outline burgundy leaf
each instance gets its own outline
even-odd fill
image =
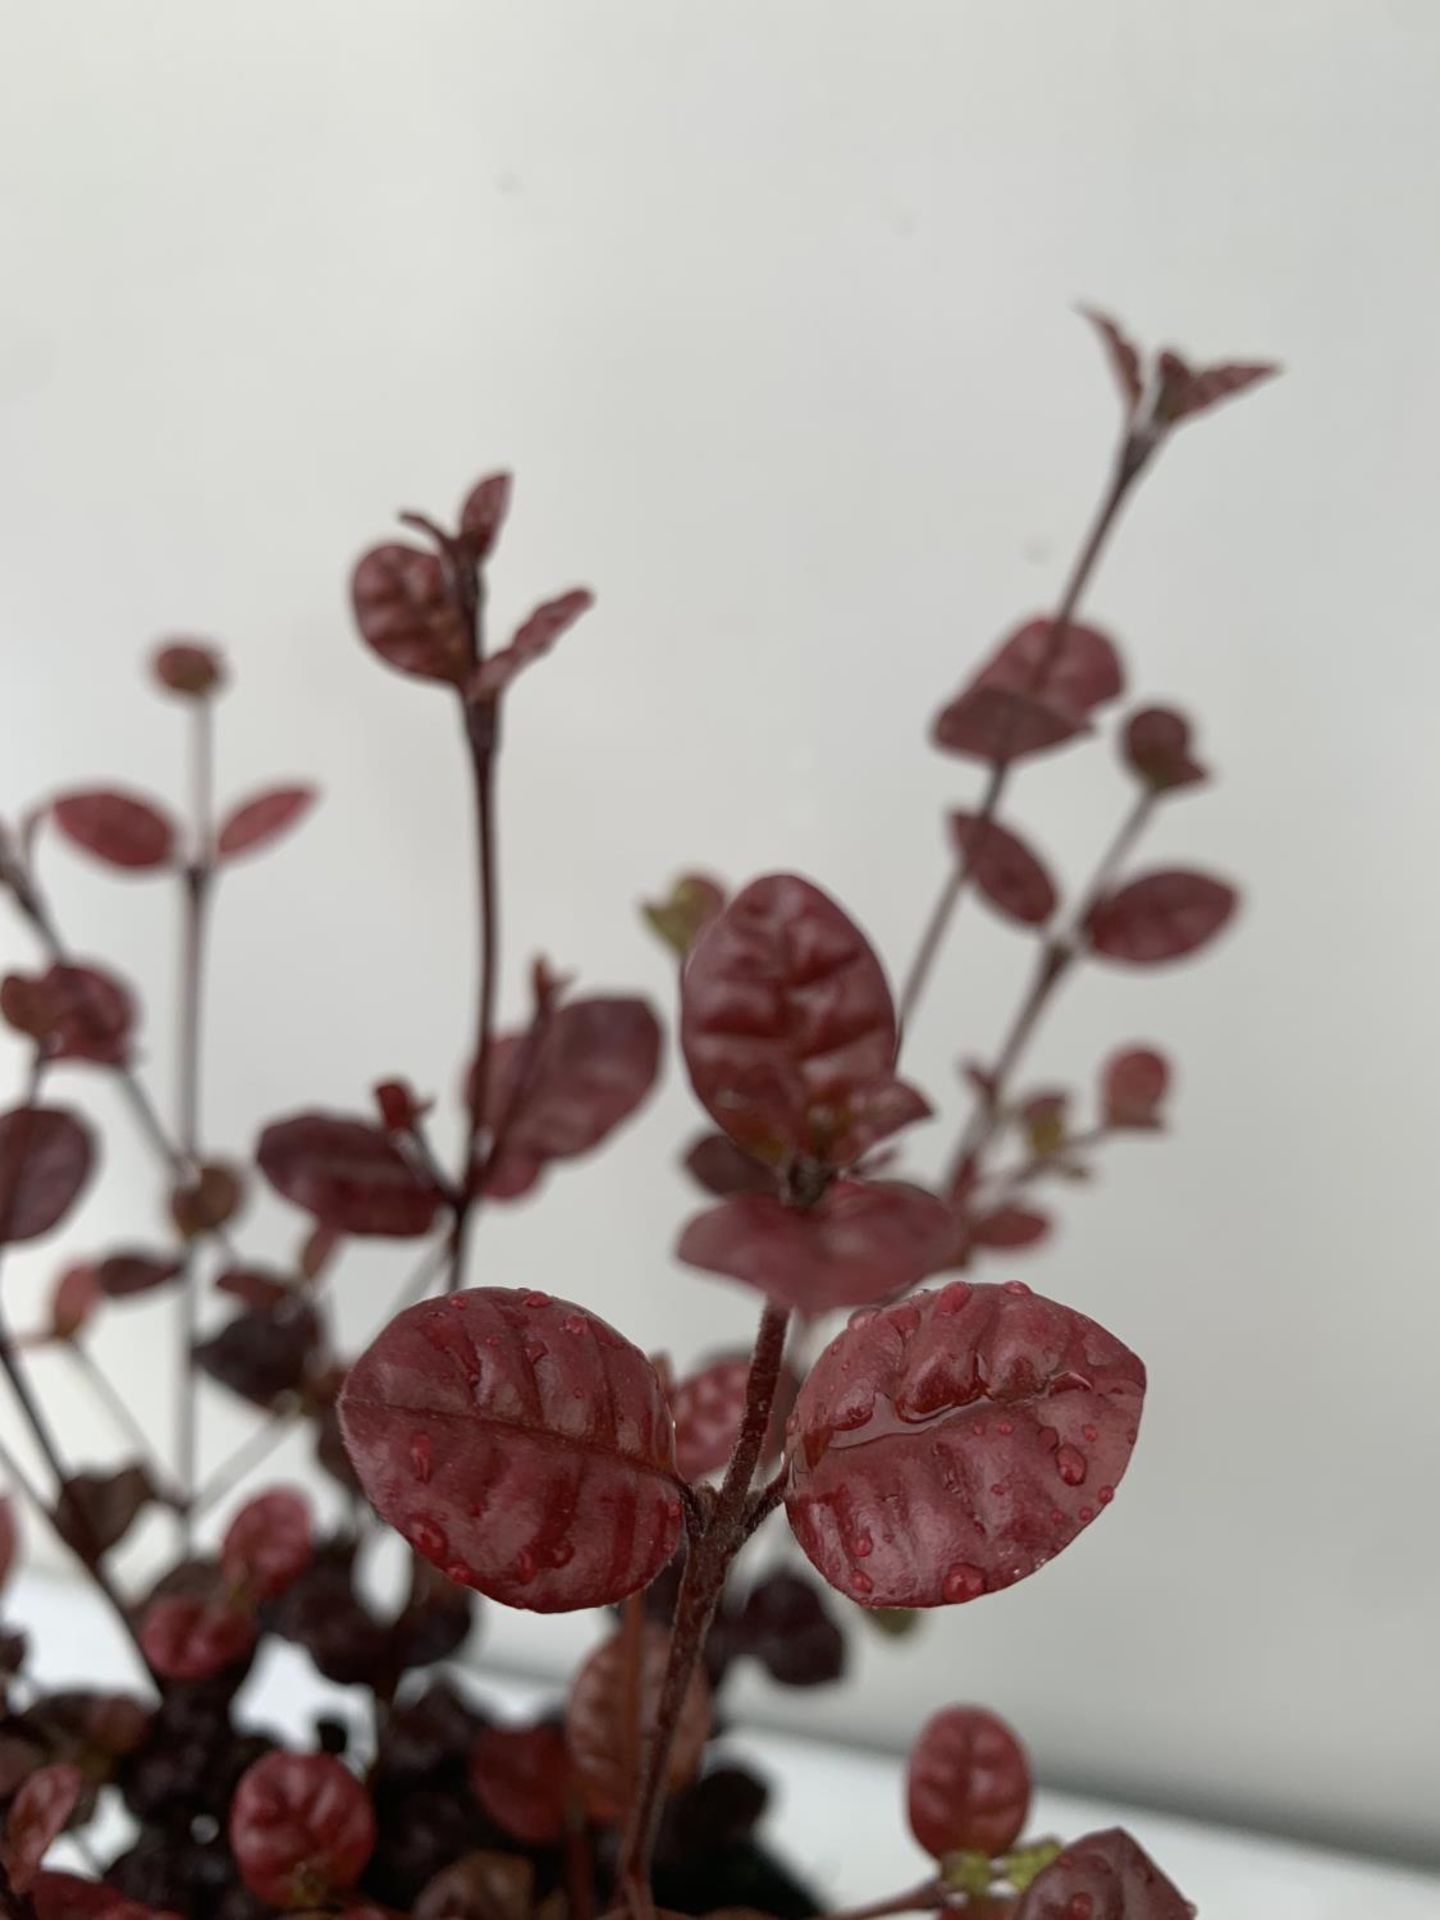
[[[675,1553],[682,1512],[675,1477],[673,1424],[656,1371],[644,1355],[595,1315],[539,1292],[475,1289],[413,1307],[393,1321],[349,1371],[339,1406],[345,1442],[366,1493],[383,1518],[451,1577],[510,1605],[546,1612],[612,1603],[650,1582]]]
[[[223,687],[226,676],[222,660],[217,650],[207,644],[188,640],[176,640],[160,646],[152,656],[152,669],[157,680],[168,691],[190,698],[202,698],[217,692]]]
[[[419,1127],[433,1106],[433,1101],[421,1100],[407,1080],[397,1078],[377,1083],[372,1090],[384,1130],[393,1135],[406,1135]]]
[[[1113,642],[1097,629],[1069,621],[1061,627],[1051,618],[1038,618],[1015,630],[957,700],[939,714],[933,733],[937,746],[991,763],[1003,763],[1055,747],[1086,729],[1092,709],[1120,695],[1124,677]]]
[[[1040,926],[1050,918],[1057,905],[1057,891],[1047,868],[1019,836],[992,819],[965,812],[953,812],[949,820],[956,849],[979,890],[1002,915],[1029,926]]]
[[[128,1057],[136,1010],[130,990],[113,974],[91,965],[55,965],[39,976],[9,974],[0,985],[0,1012],[9,1026],[43,1044],[50,1060],[73,1060],[108,1065],[123,1064]]]
[[[1121,739],[1124,761],[1139,780],[1156,793],[1172,791],[1208,780],[1208,772],[1191,754],[1191,727],[1187,718],[1176,710],[1156,706],[1138,710],[1128,719]]]
[[[146,1468],[136,1463],[108,1472],[79,1472],[64,1482],[55,1517],[57,1532],[86,1560],[95,1552],[106,1553],[119,1544],[143,1511],[156,1499],[154,1485]]]
[[[238,1300],[248,1307],[269,1315],[279,1309],[295,1294],[295,1286],[289,1278],[269,1269],[257,1267],[233,1267],[225,1269],[217,1275],[214,1284],[216,1291]]]
[[[182,1682],[206,1679],[235,1668],[249,1657],[259,1633],[254,1615],[250,1608],[222,1596],[177,1593],[152,1600],[140,1624],[140,1641],[148,1663],[161,1678]]]
[[[1134,965],[1148,965],[1179,959],[1207,945],[1228,923],[1238,904],[1236,891],[1227,883],[1201,872],[1185,870],[1158,870],[1135,879],[1098,901],[1087,917],[1085,933],[1093,950],[1104,957]]]
[[[0,1855],[10,1886],[22,1896],[33,1884],[47,1851],[65,1828],[79,1800],[84,1783],[80,1770],[73,1765],[59,1764],[39,1768],[22,1784],[9,1810]]]
[[[311,1369],[321,1350],[322,1328],[312,1304],[291,1294],[273,1308],[255,1308],[240,1314],[194,1349],[195,1361],[205,1374],[250,1403],[271,1411],[308,1386]]]
[[[456,1657],[469,1637],[479,1602],[475,1593],[450,1581],[444,1572],[412,1553],[410,1590],[405,1606],[388,1630],[388,1656],[398,1672]]]
[[[298,824],[315,802],[316,790],[308,785],[295,785],[268,790],[239,805],[229,813],[220,828],[216,844],[217,853],[222,860],[259,850]]]
[[[774,1193],[778,1190],[775,1171],[744,1153],[725,1134],[713,1133],[700,1136],[686,1153],[683,1164],[691,1176],[702,1189],[721,1198],[744,1193]]]
[[[361,1120],[308,1111],[268,1126],[261,1136],[256,1156],[261,1170],[280,1193],[330,1227],[349,1234],[408,1238],[426,1234],[444,1197],[427,1172],[410,1161],[383,1131]]]
[[[512,476],[502,472],[481,479],[466,498],[461,510],[460,529],[473,560],[483,560],[493,551],[508,513],[512,490]]]
[[[1280,369],[1275,363],[1226,363],[1195,370],[1176,352],[1165,350],[1158,357],[1160,389],[1156,404],[1156,417],[1165,424],[1174,424],[1278,374]]]
[[[765,1162],[779,1164],[798,1154],[842,1168],[874,1142],[874,1128],[854,1125],[856,1104],[893,1085],[898,1026],[891,994],[879,961],[860,930],[835,902],[802,878],[779,873],[748,885],[710,926],[691,952],[682,980],[681,1037],[687,1068],[697,1096],[720,1128],[741,1148]]]
[[[748,1354],[719,1356],[680,1382],[670,1397],[676,1432],[676,1460],[681,1476],[692,1482],[722,1469],[728,1462],[739,1436],[746,1402],[750,1370]],[[799,1387],[793,1372],[785,1368],[777,1386],[762,1464],[778,1459],[783,1447],[784,1427]]]
[[[470,698],[476,700],[492,699],[506,689],[517,676],[549,651],[564,634],[594,604],[594,595],[587,590],[575,589],[537,607],[517,630],[508,646],[487,658],[471,676],[468,688]]]
[[[106,1920],[122,1902],[114,1887],[102,1882],[92,1881],[63,1871],[44,1869],[36,1874],[29,1893],[39,1920]]]
[[[412,677],[462,684],[470,667],[470,641],[453,600],[442,563],[435,554],[400,543],[385,543],[368,551],[357,564],[352,577],[352,605],[362,638],[387,664]]]
[[[1122,1050],[1110,1057],[1103,1070],[1101,1088],[1102,1113],[1106,1125],[1117,1128],[1153,1129],[1163,1125],[1161,1111],[1169,1087],[1170,1069],[1164,1056],[1152,1049],[1137,1047]]]
[[[548,1021],[536,1046],[521,1035],[504,1036],[493,1052],[492,1093],[486,1109],[492,1124],[503,1128],[507,1155],[540,1162],[577,1156],[593,1149],[640,1105],[656,1081],[661,1043],[659,1024],[647,1003],[640,998],[616,996],[581,999],[560,1006]]]
[[[723,910],[726,899],[725,890],[707,874],[687,873],[676,879],[667,897],[659,901],[642,903],[642,913],[651,930],[682,960],[687,956],[702,932]]]
[[[938,713],[932,729],[933,743],[943,750],[990,764],[1008,763],[1064,744],[1090,729],[1088,720],[1054,702],[1023,691],[991,685],[971,685]]]
[[[1016,1204],[998,1207],[978,1216],[969,1225],[969,1238],[974,1245],[995,1250],[1018,1250],[1036,1245],[1047,1237],[1052,1227],[1048,1215]]]
[[[1133,412],[1139,404],[1143,390],[1140,353],[1137,348],[1113,319],[1096,310],[1084,307],[1079,311],[1095,328],[1103,341],[1109,361],[1129,411]]]
[[[193,1176],[175,1188],[170,1195],[170,1216],[183,1238],[190,1240],[217,1231],[234,1217],[244,1201],[244,1182],[237,1169],[220,1161],[201,1165]]]
[[[644,1729],[653,1723],[669,1655],[670,1636],[664,1628],[651,1623],[645,1627],[636,1676],[629,1673],[626,1636],[618,1632],[600,1645],[581,1666],[572,1685],[566,1716],[566,1739],[572,1765],[588,1812],[594,1820],[612,1822],[621,1819],[633,1801],[637,1783],[636,1770],[644,1748]],[[698,1769],[711,1726],[710,1690],[697,1666],[686,1689],[667,1766],[666,1784],[672,1792],[692,1778]]]
[[[998,1286],[956,1284],[855,1317],[820,1358],[801,1390],[795,1411],[787,1508],[795,1535],[821,1575],[864,1606],[926,1607],[972,1599],[1028,1577],[1066,1546],[1112,1497],[1133,1447],[1144,1391],[1144,1369],[1137,1358],[1094,1322],[1011,1281]]]
[[[232,1585],[257,1599],[272,1600],[293,1583],[309,1564],[315,1552],[310,1504],[297,1489],[272,1488],[252,1498],[235,1514],[224,1536],[220,1556],[221,1570]]]
[[[266,1755],[247,1770],[236,1789],[229,1814],[229,1846],[246,1887],[259,1898],[281,1908],[312,1908],[328,1902],[329,1895],[353,1886],[371,1857],[376,1841],[375,1815],[366,1791],[342,1763],[328,1755],[275,1752]]]
[[[554,1846],[564,1834],[570,1785],[568,1752],[563,1734],[558,1727],[543,1724],[529,1727],[487,1726],[477,1737],[470,1759],[470,1784],[475,1797],[488,1816],[510,1836],[528,1846]]]
[[[411,1910],[412,1920],[560,1920],[568,1908],[558,1891],[537,1907],[534,1895],[535,1865],[524,1856],[485,1850],[477,1850],[461,1855],[434,1875],[422,1888]]]
[[[1014,1920],[1191,1920],[1195,1910],[1127,1832],[1118,1828],[1093,1833],[1072,1843],[1036,1877],[1015,1910]]]
[[[81,1263],[63,1270],[53,1292],[50,1311],[50,1337],[61,1342],[73,1340],[88,1322],[102,1298],[98,1269],[90,1263]]]
[[[826,1605],[824,1593],[800,1574],[786,1570],[771,1575],[751,1588],[740,1616],[738,1635],[744,1651],[760,1662],[779,1685],[805,1687],[831,1683],[843,1676],[846,1654],[845,1637]]]
[[[176,835],[172,820],[157,804],[141,796],[109,789],[70,792],[53,801],[51,811],[57,827],[75,844],[111,866],[134,871],[154,870],[173,863]]]
[[[90,1178],[94,1157],[92,1137],[87,1125],[66,1109],[21,1106],[0,1116],[0,1244],[20,1242],[40,1237],[58,1224],[74,1205]]]
[[[19,1529],[14,1503],[10,1494],[0,1494],[0,1589],[6,1585],[13,1570],[19,1546]]]
[[[127,1249],[111,1254],[96,1264],[93,1270],[95,1283],[100,1296],[111,1299],[126,1298],[153,1291],[167,1284],[181,1273],[181,1263],[171,1256]]]
[[[938,1860],[957,1852],[979,1852],[992,1860],[1010,1850],[1024,1828],[1031,1795],[1030,1770],[1025,1752],[1009,1727],[996,1716],[977,1706],[951,1706],[934,1715],[925,1725],[911,1750],[907,1778],[907,1805],[910,1828],[918,1842]]]
[[[681,1261],[755,1286],[775,1303],[809,1314],[868,1303],[907,1288],[934,1271],[944,1258],[952,1231],[949,1209],[934,1196],[906,1183],[843,1181],[832,1186],[814,1207],[801,1211],[767,1195],[739,1195],[690,1220],[675,1250]]]

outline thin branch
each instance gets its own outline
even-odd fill
[[[302,1410],[297,1407],[271,1416],[266,1425],[260,1427],[211,1473],[196,1491],[190,1503],[191,1519],[198,1520],[277,1449],[290,1434],[301,1417]]]
[[[1040,690],[1060,651],[1066,629],[1072,621],[1128,498],[1162,440],[1153,428],[1143,427],[1128,429],[1097,510],[1070,571],[1053,615],[1047,647],[1036,661],[1030,677],[1030,688]],[[949,869],[926,925],[900,994],[899,1015],[902,1032],[909,1028],[972,873],[974,850],[983,845],[986,828],[996,815],[1015,763],[1001,756],[992,766],[977,817],[977,830]]]
[[[77,1336],[63,1343],[76,1367],[81,1371],[94,1395],[107,1409],[117,1427],[134,1447],[160,1497],[178,1511],[184,1507],[185,1499],[178,1486],[168,1486],[169,1477],[155,1457],[150,1438],[106,1371]]]

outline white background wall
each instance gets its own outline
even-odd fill
[[[1079,980],[1036,1055],[1042,1076],[1083,1075],[1116,1038],[1162,1039],[1185,1063],[1174,1139],[1119,1149],[1028,1278],[1113,1325],[1151,1364],[1147,1425],[1125,1490],[1106,1520],[1039,1580],[934,1622],[922,1652],[863,1645],[857,1687],[778,1703],[804,1720],[898,1742],[935,1700],[980,1694],[1020,1722],[1049,1774],[1434,1854],[1437,1732],[1437,1016],[1435,502],[1439,12],[1426,0],[1217,0],[1204,10],[1149,4],[672,3],[92,3],[0,8],[0,802],[102,774],[178,792],[179,716],[140,685],[141,651],[177,629],[223,636],[239,672],[222,717],[225,785],[313,770],[328,798],[303,837],[227,886],[212,995],[211,1139],[243,1147],[259,1118],[311,1100],[346,1106],[388,1071],[446,1090],[470,1013],[463,787],[444,701],[386,674],[352,639],[342,593],[349,560],[401,504],[447,509],[476,472],[507,462],[521,483],[498,592],[508,609],[587,580],[601,607],[517,697],[504,781],[509,1010],[520,1011],[520,958],[540,947],[597,983],[670,987],[631,904],[682,864],[810,870],[851,905],[899,966],[939,873],[938,810],[975,784],[922,745],[928,714],[1011,618],[1046,604],[1095,491],[1115,410],[1094,344],[1067,308],[1085,297],[1200,352],[1280,355],[1286,381],[1185,434],[1138,505],[1091,605],[1128,643],[1138,688],[1194,703],[1224,784],[1166,816],[1152,845],[1244,877],[1245,923],[1206,967]],[[480,1237],[486,1276],[569,1292],[681,1355],[745,1333],[750,1300],[671,1266],[666,1249],[690,1199],[671,1164],[694,1113],[676,1083],[619,1145]],[[172,901],[52,851],[47,871],[77,945],[107,951],[152,983],[157,1084],[168,1083]],[[919,1031],[916,1059],[943,1094],[958,1052],[991,1044],[1024,957],[1017,938],[971,914]],[[1015,814],[1075,876],[1122,798],[1103,753],[1027,772]],[[155,1203],[149,1165],[120,1141],[68,1244],[87,1251],[145,1230]],[[164,1388],[161,1315],[111,1328],[103,1351],[153,1401]],[[492,1618],[493,1644],[560,1657],[575,1627]],[[362,1259],[342,1291],[356,1336],[386,1293],[383,1260]],[[49,1247],[6,1275],[19,1314],[59,1258]],[[257,1238],[280,1251],[294,1219],[264,1205]]]

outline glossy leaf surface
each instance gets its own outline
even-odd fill
[[[261,1899],[284,1908],[316,1906],[332,1893],[352,1886],[364,1869],[376,1844],[375,1816],[367,1793],[349,1770],[331,1756],[274,1752],[259,1761],[242,1776],[229,1815],[230,1847],[247,1887]]]
[[[907,1773],[907,1811],[912,1834],[938,1861],[953,1852],[974,1851],[993,1859],[1010,1849],[1023,1831],[1032,1792],[1027,1757],[1011,1729],[995,1715],[979,1707],[959,1705],[943,1709],[927,1722],[912,1748]]]
[[[1195,1909],[1124,1829],[1117,1828],[1091,1834],[1072,1843],[1035,1879],[1015,1910],[1014,1920],[1193,1920]]]

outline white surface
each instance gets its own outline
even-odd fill
[[[384,1072],[449,1091],[470,1007],[467,824],[450,714],[361,654],[342,604],[348,561],[401,504],[447,509],[477,471],[507,461],[522,477],[498,592],[503,616],[579,579],[600,589],[598,611],[517,694],[502,793],[510,1013],[536,947],[597,983],[669,988],[630,902],[697,860],[735,876],[794,862],[838,892],[901,964],[940,874],[939,810],[976,783],[923,748],[928,715],[1010,620],[1050,601],[1098,480],[1115,402],[1072,300],[1103,300],[1151,338],[1286,360],[1286,381],[1185,434],[1126,527],[1092,604],[1132,648],[1137,688],[1194,702],[1226,781],[1161,824],[1153,850],[1242,874],[1251,907],[1214,963],[1165,978],[1085,977],[1042,1038],[1037,1075],[1083,1077],[1116,1039],[1158,1038],[1183,1060],[1175,1140],[1115,1152],[1099,1193],[1068,1198],[1065,1236],[1026,1276],[1111,1323],[1150,1363],[1153,1394],[1133,1472],[1105,1523],[1037,1581],[934,1625],[925,1657],[868,1647],[856,1691],[789,1703],[794,1715],[902,1741],[934,1694],[985,1694],[1023,1727],[1049,1772],[1434,1851],[1440,1709],[1434,1146],[1440,1120],[1434,560],[1440,13],[1433,0],[1086,0],[737,1],[589,0],[152,0],[125,7],[4,7],[0,67],[1,805],[84,776],[128,777],[177,793],[178,718],[138,686],[140,650],[176,628],[222,635],[241,672],[221,736],[227,791],[313,768],[329,798],[301,840],[234,878],[220,909],[207,1115],[216,1145],[247,1144],[260,1117],[312,1100],[349,1107]],[[666,1249],[690,1201],[669,1162],[694,1113],[677,1085],[612,1152],[480,1236],[486,1274],[574,1294],[681,1356],[748,1328],[750,1302],[671,1268]],[[1015,993],[1022,946],[972,912],[917,1036],[916,1065],[943,1096],[957,1053],[988,1045]],[[47,862],[66,924],[163,990],[174,927],[155,889],[109,883],[61,851]],[[1104,756],[1062,755],[1018,783],[1016,816],[1077,877],[1122,800]],[[149,1229],[154,1190],[143,1160],[121,1147],[68,1244],[83,1251]],[[107,1350],[158,1400],[162,1353],[137,1312]],[[582,1627],[518,1622],[507,1644],[560,1661]],[[383,1294],[379,1255],[345,1281],[349,1324],[361,1328]],[[5,1285],[20,1302],[58,1260],[48,1248]],[[257,1244],[284,1247],[295,1223],[264,1207]],[[148,1042],[167,1086],[166,1023]]]
[[[1131,1831],[1210,1920],[1429,1920],[1440,1910],[1440,1878],[1151,1813],[1115,1801],[1041,1792],[1026,1835],[1067,1839],[1119,1823]],[[837,1906],[858,1904],[915,1884],[925,1875],[926,1858],[911,1839],[904,1820],[903,1763],[811,1739],[758,1732],[740,1726],[724,1742],[724,1753],[760,1770],[773,1788],[766,1830],[783,1855]],[[36,1670],[52,1681],[130,1673],[123,1648],[90,1604],[56,1583],[25,1580],[9,1613],[32,1628],[43,1651]],[[324,1703],[348,1706],[363,1725],[360,1696],[318,1680],[302,1654],[274,1645],[247,1685],[246,1709],[254,1721],[307,1742]],[[482,1670],[474,1683],[488,1705],[520,1715],[555,1698],[553,1689]]]

